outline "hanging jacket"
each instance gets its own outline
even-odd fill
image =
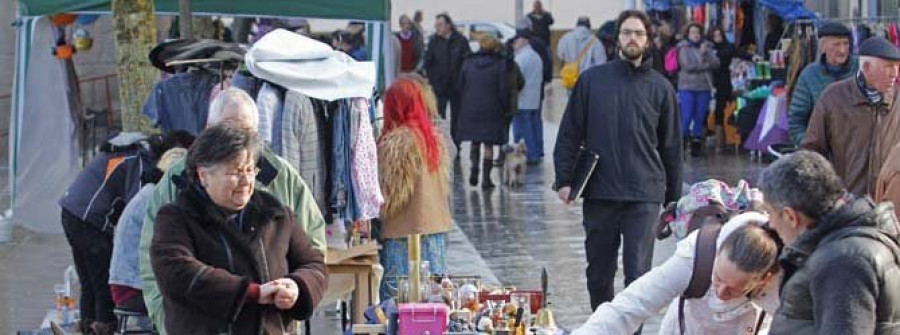
[[[322,111],[318,111],[309,97],[297,91],[288,90],[285,95],[284,107],[281,114],[280,131],[274,133],[279,134],[280,142],[281,156],[297,170],[303,180],[311,190],[320,210],[324,213],[328,210],[326,191],[327,183],[327,160],[325,145],[326,126]]]
[[[143,107],[143,114],[148,117],[153,125],[159,127],[164,133],[174,130],[185,130],[196,136],[206,125],[210,103],[210,94],[214,86],[219,83],[219,76],[206,71],[178,73],[171,77],[157,83]]]
[[[376,144],[369,116],[369,104],[367,99],[356,98],[351,101],[352,117],[358,120],[355,135],[352,144],[352,160],[351,164],[352,180],[360,211],[358,220],[367,220],[378,218],[384,201],[378,177],[378,161]]]
[[[807,65],[800,74],[790,99],[790,105],[788,115],[788,129],[791,137],[795,144],[799,145],[803,140],[805,134],[809,123],[813,108],[826,87],[837,81],[843,80],[854,76],[859,70],[859,60],[857,56],[851,55],[845,68],[845,71],[836,76],[826,71],[825,65],[825,55],[823,54],[818,62]]]
[[[164,302],[167,317],[165,325],[168,334],[285,334],[295,332],[296,320],[307,320],[324,295],[327,284],[327,273],[322,252],[315,249],[290,211],[275,198],[263,191],[256,190],[245,208],[233,216],[216,205],[197,183],[193,183],[180,193],[176,202],[159,209],[150,251],[150,258]],[[271,305],[259,305],[250,292],[251,284],[261,285],[280,278],[291,279],[298,288],[297,300],[291,309],[282,311]]]
[[[256,99],[258,114],[258,130],[260,139],[271,147],[273,142],[273,136],[274,118],[280,116],[284,105],[284,100],[285,94],[281,89],[267,82],[264,82],[258,92],[258,96]]]
[[[900,329],[900,273],[898,241],[898,222],[886,206],[875,207],[868,199],[856,199],[846,203],[818,220],[813,227],[802,232],[791,245],[785,247],[779,260],[785,275],[781,289],[781,305],[774,319],[769,335],[842,334],[897,334]]]
[[[888,104],[871,105],[858,86],[855,76],[833,84],[824,90],[815,107],[801,147],[821,154],[829,159],[848,190],[857,195],[874,195],[877,176],[891,148],[900,142],[900,94],[896,93],[899,88],[895,87],[894,100]]]
[[[359,210],[351,175],[351,152],[352,134],[350,100],[340,100],[337,108],[331,116],[332,129],[331,184],[330,204],[332,212],[339,218],[346,221],[353,222],[359,218]]]

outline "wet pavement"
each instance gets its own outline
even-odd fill
[[[479,274],[488,282],[527,289],[539,289],[541,267],[547,267],[551,279],[549,300],[555,312],[557,322],[567,329],[573,329],[585,321],[590,313],[585,281],[584,234],[581,224],[581,206],[564,206],[549,187],[553,177],[552,151],[557,131],[557,123],[565,102],[565,94],[557,85],[556,90],[549,93],[545,110],[545,151],[548,155],[541,164],[528,167],[525,187],[512,190],[502,186],[486,191],[465,184],[468,174],[468,146],[464,144],[460,166],[456,167],[452,190],[452,207],[455,229],[450,235],[449,268],[453,274]],[[34,234],[17,228],[15,243],[0,244],[0,334],[10,334],[18,330],[33,329],[39,326],[47,310],[53,306],[53,284],[61,283],[64,270],[71,262],[70,250],[64,236]],[[763,165],[733,154],[724,154],[686,159],[685,182],[690,183],[710,178],[721,179],[733,184],[741,177],[753,181]],[[339,334],[340,325],[332,312],[335,306],[321,306],[312,324],[314,334]],[[674,251],[674,241],[668,240],[655,243],[654,266],[661,263]],[[644,334],[657,334],[660,316],[646,324]],[[617,290],[622,290],[621,270],[617,276]],[[493,170],[494,181],[499,184],[499,168]]]
[[[504,187],[486,191],[467,185],[469,166],[467,145],[463,146],[461,164],[455,170],[452,205],[453,216],[458,225],[476,247],[480,255],[503,284],[524,289],[540,289],[540,269],[545,266],[550,273],[549,298],[557,321],[563,328],[571,330],[581,325],[590,315],[589,297],[586,291],[584,238],[581,205],[565,206],[550,188],[554,176],[552,154],[560,118],[565,104],[565,93],[557,86],[551,86],[545,106],[544,118],[545,158],[541,164],[528,167],[526,185],[518,190]],[[742,178],[754,182],[763,165],[745,156],[738,156],[732,149],[720,154],[711,153],[703,157],[686,159],[684,181],[688,184],[712,178],[721,179],[733,185]],[[675,243],[671,239],[657,242],[654,251],[654,267],[660,264],[674,252]],[[645,325],[644,334],[657,334],[661,314]],[[623,289],[623,277],[620,266],[616,281],[616,291]],[[499,169],[494,169],[493,180],[497,183],[500,174]]]

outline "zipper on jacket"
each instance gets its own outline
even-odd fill
[[[204,265],[194,276],[191,281],[187,290],[187,294],[191,293],[198,280],[208,271],[209,267]]]
[[[871,183],[873,171],[875,165],[871,163],[873,163],[877,158],[877,152],[876,154],[877,145],[876,144],[878,136],[879,124],[879,114],[877,106],[872,106],[873,118],[873,124],[872,131],[869,148],[869,153],[867,163],[869,167],[865,176],[866,194],[871,194]],[[877,175],[878,171],[875,172]]]
[[[225,248],[228,260],[229,268],[229,270],[232,274],[236,271],[232,252],[230,247],[228,243],[227,242],[226,237],[220,231],[220,237],[224,247]]]
[[[261,278],[264,282],[268,282],[270,279],[270,274],[266,256],[267,255],[264,244],[261,237],[257,237],[257,241],[260,247],[260,257],[262,261],[263,266],[263,270],[261,274]],[[284,324],[281,311],[276,311],[275,313],[278,318],[278,322],[281,329],[281,334],[286,334],[287,332],[284,326]]]

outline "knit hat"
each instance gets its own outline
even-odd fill
[[[844,37],[852,39],[852,34],[851,30],[844,25],[839,23],[826,23],[818,30],[818,37],[820,38],[828,36],[840,37]]]
[[[859,48],[859,56],[867,56],[894,61],[900,61],[900,49],[883,37],[874,36],[864,41]]]

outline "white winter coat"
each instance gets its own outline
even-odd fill
[[[697,234],[694,232],[678,243],[675,254],[662,265],[653,269],[633,282],[612,301],[600,305],[585,324],[571,335],[608,334],[633,334],[643,322],[658,314],[665,305],[669,306],[661,323],[659,334],[680,335],[678,316],[678,297],[688,287],[693,269]],[[735,335],[753,335],[760,312],[764,310],[767,314],[760,334],[767,334],[771,318],[779,304],[778,290],[781,274],[779,273],[759,296],[753,299],[742,298],[729,301],[719,301],[712,286],[704,298],[686,300],[684,309],[686,330],[684,334],[691,335]],[[767,217],[758,213],[746,213],[735,217],[723,226],[716,245],[721,245],[725,238],[737,228],[752,222],[767,222]]]

